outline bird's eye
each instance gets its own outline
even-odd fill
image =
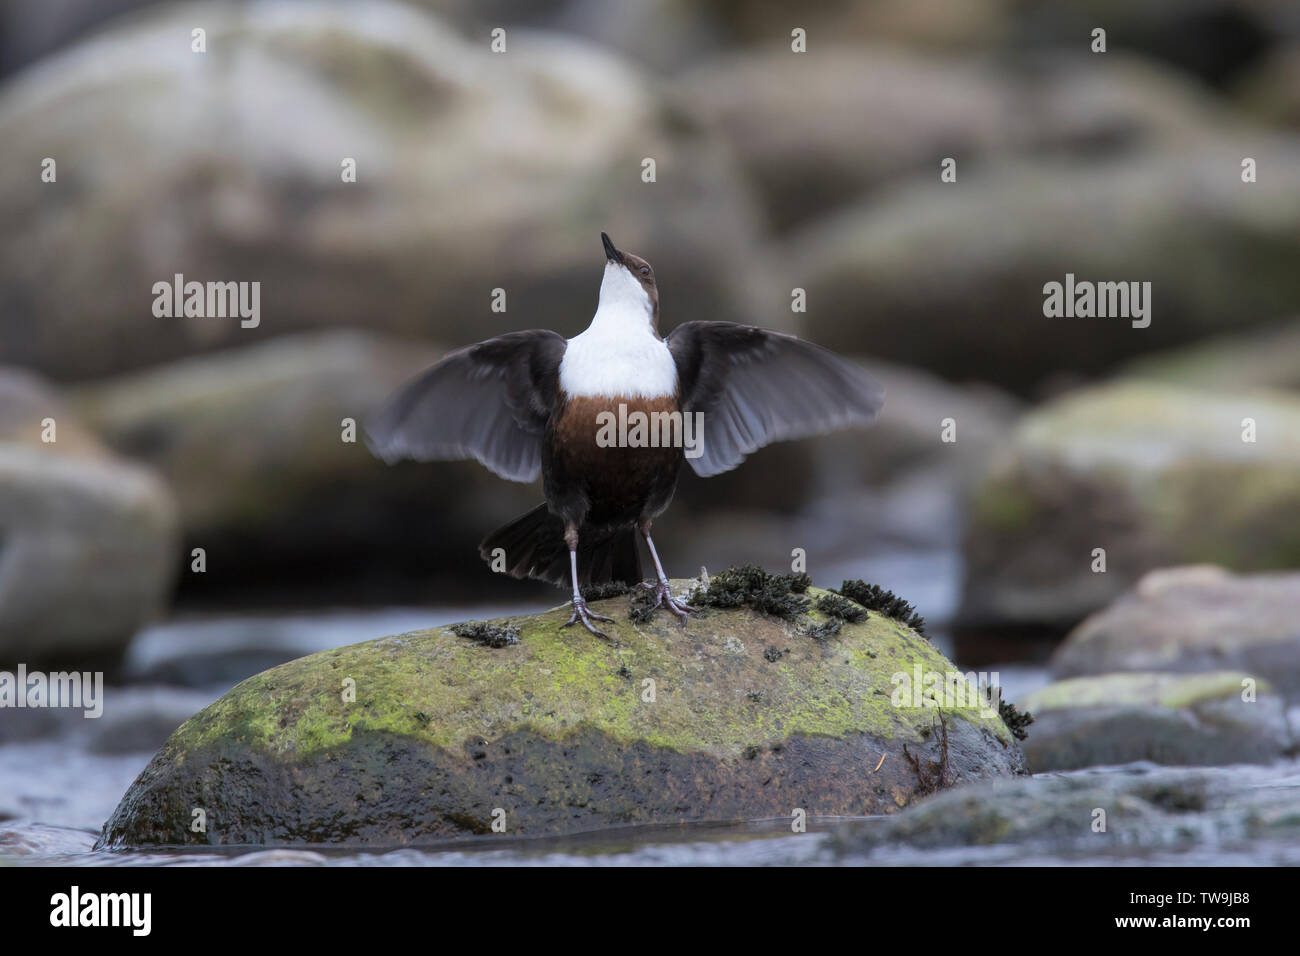
[[[648,277],[650,274],[650,270],[648,266],[642,266],[639,271],[642,276]]]

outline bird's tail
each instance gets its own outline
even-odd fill
[[[513,577],[540,579],[566,588],[571,586],[568,548],[564,538],[564,523],[543,503],[488,535],[480,544],[480,555],[495,568],[502,568]],[[583,586],[615,581],[631,585],[641,581],[640,560],[633,528],[596,528],[583,526],[579,528],[578,555],[579,584]]]

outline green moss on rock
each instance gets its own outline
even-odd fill
[[[1215,671],[1197,673],[1127,672],[1073,678],[1056,682],[1029,695],[1023,702],[1035,712],[1034,732],[1025,743],[1025,753],[1034,772],[1139,761],[1183,765],[1266,763],[1282,758],[1294,745],[1282,699],[1267,681],[1240,671]]]
[[[1115,381],[1071,392],[1027,414],[972,494],[970,523],[964,541],[966,576],[961,615],[964,623],[1069,626],[1115,599],[1146,571],[1175,564],[1216,563],[1245,571],[1296,567],[1300,557],[1300,398],[1283,391],[1260,390],[1233,394],[1147,382]],[[1099,542],[1106,542],[1106,574],[1096,573],[1092,560]],[[1243,441],[1249,421],[1258,438]]]
[[[1173,673],[1122,673],[1067,679],[1050,684],[1031,694],[1024,700],[1024,705],[1035,711],[1057,710],[1067,708],[1134,705],[1151,705],[1171,709],[1190,707],[1198,703],[1241,695],[1245,681],[1251,680],[1257,693],[1271,693],[1272,689],[1266,682],[1243,673],[1219,671],[1206,673],[1181,674]]]
[[[921,785],[900,755],[903,748],[937,753],[935,709],[892,705],[893,675],[924,669],[955,671],[934,647],[898,622],[874,612],[842,625],[835,642],[809,641],[798,624],[745,607],[704,609],[683,626],[662,611],[643,625],[627,621],[625,596],[592,605],[612,618],[606,642],[566,623],[568,605],[542,613],[483,624],[489,632],[516,632],[519,642],[489,649],[440,627],[329,650],[281,665],[247,680],[180,727],[137,780],[105,827],[103,843],[115,846],[195,843],[353,843],[399,845],[480,831],[501,808],[510,833],[556,833],[628,823],[667,823],[788,815],[795,806],[826,814],[879,813],[908,804]],[[1024,759],[1005,723],[974,708],[945,710],[953,781],[1020,771]],[[195,806],[207,810],[208,834],[192,834],[188,827]],[[809,588],[813,601],[829,593]]]

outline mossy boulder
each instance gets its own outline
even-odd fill
[[[1054,676],[1060,679],[1116,672],[1153,671],[1192,673],[1235,669],[1265,680],[1282,695],[1288,706],[1300,705],[1300,572],[1236,575],[1216,566],[1192,566],[1157,570],[1146,575],[1117,602],[1085,619],[1054,652],[1050,665]]]
[[[872,611],[834,631],[814,604],[823,592],[811,587],[805,595],[813,609],[785,619],[744,607],[699,610],[683,627],[662,611],[643,624],[631,624],[627,596],[592,602],[593,609],[615,618],[604,641],[576,627],[564,629],[568,606],[475,627],[437,627],[313,654],[250,678],[181,726],[138,778],[104,828],[102,845],[307,844],[403,845],[491,831],[495,817],[512,834],[555,834],[622,825],[787,817],[798,807],[813,816],[892,812],[926,792],[960,781],[1023,772],[1023,753],[1000,718],[983,707],[917,707],[909,694],[895,707],[898,674],[957,670],[927,640],[895,620]],[[199,809],[206,816],[206,833],[190,829]]]
[[[1035,715],[1033,730],[1024,746],[1030,768],[1036,772],[1142,761],[1171,765],[1220,765],[1242,763],[1268,763],[1284,757],[1294,745],[1283,700],[1267,682],[1241,672],[1217,671],[1194,674],[1152,673],[1121,673],[1069,679],[1043,687],[1020,702]]]
[[[969,622],[1069,626],[1116,599],[1149,570],[1181,564],[1212,563],[1247,572],[1300,567],[1300,395],[1266,390],[1229,394],[1130,380],[1075,391],[1025,416],[1008,445],[997,454],[972,498],[964,548],[966,564],[962,617]],[[1104,574],[1096,551],[1104,548]]]

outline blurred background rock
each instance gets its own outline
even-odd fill
[[[560,593],[495,577],[476,555],[479,537],[541,498],[470,463],[386,467],[340,435],[403,379],[451,348],[517,327],[580,332],[595,305],[602,229],[656,265],[666,330],[686,319],[728,319],[794,331],[869,363],[889,388],[886,409],[874,430],[764,449],[734,473],[704,482],[685,472],[676,504],[658,527],[673,573],[752,561],[783,568],[801,547],[819,584],[861,575],[904,593],[932,622],[964,633],[966,659],[995,658],[1031,635],[1060,636],[1159,566],[1211,562],[1241,573],[1300,568],[1300,7],[1285,0],[897,0],[790,7],[770,0],[661,0],[633,5],[561,0],[519,6],[500,2],[170,2],[0,0],[0,399],[0,648],[6,661],[93,646],[120,652],[141,624],[162,612],[549,600]],[[1152,324],[1042,316],[1044,282],[1078,279],[1152,282]],[[152,285],[178,273],[197,281],[260,281],[262,320],[154,317]],[[47,415],[60,420],[58,451],[34,438]],[[807,29],[808,53],[790,52],[791,28]],[[1094,27],[1106,28],[1108,53],[1089,52]],[[1257,160],[1258,183],[1242,183],[1242,158]],[[494,27],[506,28],[507,53],[489,51]],[[1241,442],[1244,417],[1258,420],[1257,443]],[[957,160],[957,182],[939,181],[943,158]],[[57,160],[57,183],[40,180],[44,157]],[[807,290],[807,312],[791,312],[792,289]],[[190,52],[193,28],[205,29],[207,53]],[[1090,570],[1096,547],[1107,548],[1107,573]],[[641,182],[642,158],[655,159],[657,182]],[[341,182],[341,162],[356,159],[357,182]],[[507,312],[490,310],[494,288],[507,291]],[[956,443],[940,441],[945,419],[956,421]],[[206,571],[191,571],[193,549],[205,549]]]

